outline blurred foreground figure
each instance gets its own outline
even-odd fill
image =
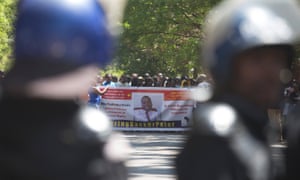
[[[0,112],[1,116],[0,137],[0,179],[7,180],[23,179],[40,180],[118,180],[127,179],[127,173],[123,162],[125,154],[121,152],[129,146],[117,135],[112,133],[110,121],[104,113],[93,108],[83,107],[75,103],[74,98],[84,93],[99,70],[98,68],[106,65],[111,59],[114,37],[112,27],[106,19],[110,19],[107,4],[101,4],[95,0],[22,0],[18,5],[18,10],[15,30],[16,34],[15,41],[15,64],[3,82],[3,92],[0,97]]]
[[[300,105],[299,102],[287,116],[287,141],[288,145],[287,150],[286,164],[287,170],[287,179],[290,180],[299,180],[300,178],[299,166],[300,166],[300,115]]]
[[[287,145],[288,145],[287,150],[286,164],[287,170],[287,179],[290,180],[296,180],[300,179],[300,173],[299,169],[300,165],[300,117],[300,112],[299,95],[298,98],[296,93],[299,93],[299,88],[296,83],[297,82],[294,82],[289,91],[294,94],[290,94],[290,98],[294,98],[294,103],[292,100],[290,105],[289,110],[286,116],[286,125]]]
[[[204,62],[215,80],[215,87],[213,95],[209,101],[199,104],[194,113],[193,128],[183,150],[177,158],[177,171],[179,180],[192,180],[196,179],[211,180],[266,180],[280,178],[275,173],[280,171],[275,169],[272,163],[268,140],[268,121],[267,109],[277,104],[279,100],[283,82],[289,82],[290,73],[289,68],[294,57],[293,41],[299,39],[300,23],[294,23],[300,21],[300,12],[296,2],[291,0],[227,0],[213,10],[207,20],[206,37],[203,48]]]

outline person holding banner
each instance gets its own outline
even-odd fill
[[[107,89],[111,86],[105,86],[105,87],[102,91],[100,88],[102,87],[96,84],[98,83],[95,81],[94,81],[89,89],[88,94],[89,99],[88,100],[88,105],[97,109],[101,108],[100,107],[102,96],[103,95],[109,90]]]
[[[294,0],[226,0],[213,9],[207,18],[206,33],[203,49],[203,56],[204,64],[210,71],[215,82],[214,94],[210,97],[204,98],[209,100],[202,103],[194,110],[193,119],[193,127],[183,149],[178,156],[176,162],[176,167],[179,180],[197,180],[201,179],[208,180],[267,180],[280,179],[284,177],[284,169],[281,164],[273,164],[270,151],[270,123],[267,110],[279,104],[282,84],[290,80],[290,68],[295,57],[293,45],[300,41],[300,23],[294,23],[300,21],[300,11],[298,2]],[[294,166],[296,172],[299,168],[299,161],[298,166]],[[273,142],[277,140],[274,135]]]
[[[140,121],[147,122],[156,121],[159,114],[156,108],[153,108],[152,101],[150,97],[148,96],[143,96],[141,99],[141,107],[138,107],[134,108],[134,118],[136,121]]]
[[[116,17],[113,13],[121,14],[122,10],[121,6],[126,4],[125,1],[93,0],[21,0],[18,4],[17,15],[15,25],[14,53],[15,61],[13,66],[3,81],[3,89],[0,93],[0,160],[0,180],[18,180],[22,179],[33,180],[127,180],[127,170],[124,164],[128,154],[126,150],[129,146],[123,136],[116,134],[112,131],[111,121],[105,113],[90,107],[76,103],[74,99],[86,92],[86,88],[90,85],[91,79],[112,60],[112,53],[116,30],[117,19],[110,21],[107,17]]]

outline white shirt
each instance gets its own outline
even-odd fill
[[[148,111],[148,116],[147,113],[144,109],[135,109],[134,112],[134,119],[137,121],[149,122],[149,120],[152,121],[156,121],[158,118],[159,113],[156,111],[152,110]]]

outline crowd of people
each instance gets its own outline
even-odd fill
[[[197,86],[201,83],[205,82],[211,84],[212,84],[212,79],[210,78],[205,74],[201,74],[196,78],[192,78],[187,75],[184,75],[180,77],[172,77],[166,76],[162,73],[154,74],[156,75],[151,75],[147,73],[140,75],[136,73],[132,73],[131,75],[127,74],[122,75],[119,77],[115,76],[111,74],[105,74],[103,77],[99,75],[96,78],[97,84],[106,86],[108,84],[113,87],[163,87],[184,88],[193,87]]]

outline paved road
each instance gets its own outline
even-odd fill
[[[183,133],[152,133],[130,132],[126,132],[125,136],[131,143],[133,147],[133,151],[127,164],[130,176],[128,180],[175,180],[174,160],[176,156],[182,148],[184,141],[186,137]],[[272,148],[272,155],[273,159],[276,163],[279,169],[281,169],[281,161],[282,159],[281,150],[285,147],[279,144],[275,144],[271,146]]]
[[[128,162],[127,165],[130,175],[129,180],[175,180],[174,165],[174,159],[182,147],[182,144],[185,138],[184,134],[172,133],[143,133],[135,132],[133,133],[126,133],[125,135],[130,141],[134,149]]]

